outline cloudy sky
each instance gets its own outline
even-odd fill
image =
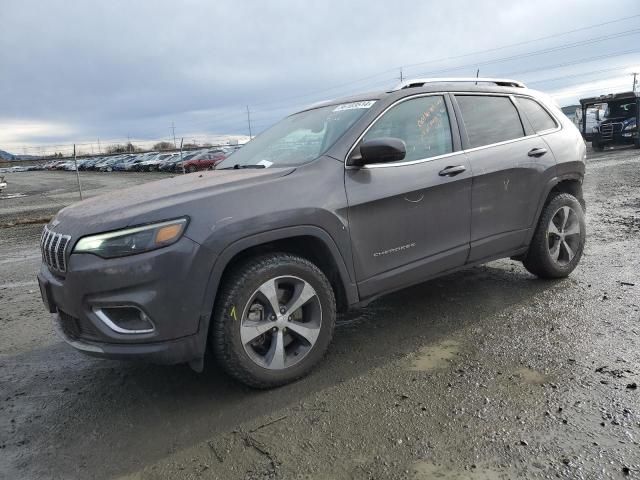
[[[172,139],[172,121],[176,136],[203,142],[224,135],[248,135],[246,105],[250,110],[254,134],[296,109],[322,99],[394,86],[402,68],[404,76],[473,76],[479,67],[481,76],[505,76],[521,79],[534,88],[552,93],[561,105],[574,103],[578,98],[606,92],[631,90],[631,71],[640,71],[640,1],[619,0],[606,9],[602,1],[431,1],[380,0],[267,1],[217,0],[212,1],[24,0],[4,1],[0,13],[0,148],[19,154],[58,151],[75,142],[97,150],[98,137],[103,145],[132,138],[136,143]]]

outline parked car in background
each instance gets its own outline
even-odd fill
[[[157,155],[157,152],[148,152],[148,153],[136,155],[132,160],[125,165],[125,171],[137,171],[140,164],[145,161],[148,160]]]
[[[0,190],[2,190],[6,188],[7,187],[7,183],[4,176],[0,176]]]
[[[200,154],[189,160],[184,162],[184,167],[185,171],[191,173],[196,171],[213,169],[218,164],[228,157],[228,150],[219,149],[215,149]]]
[[[56,170],[58,166],[63,164],[66,162],[63,160],[57,160],[59,161],[54,161],[49,163],[47,169],[50,170]]]
[[[104,157],[93,157],[84,162],[79,166],[79,170],[84,171],[92,170],[95,165],[102,161],[103,161]]]
[[[170,153],[159,153],[150,159],[142,162],[138,164],[140,171],[157,171],[159,167],[164,161],[173,155]]]
[[[99,171],[104,172],[109,172],[113,171],[113,167],[122,160],[122,155],[118,155],[120,156],[111,157],[99,164],[96,169]]]
[[[130,163],[135,159],[137,155],[133,154],[126,154],[121,156],[119,160],[112,165],[112,171],[124,171],[126,170],[126,166]]]
[[[199,151],[197,152],[184,152],[181,156],[179,155],[169,161],[164,163],[160,168],[161,171],[168,172],[183,173],[183,166],[185,163],[203,153]]]

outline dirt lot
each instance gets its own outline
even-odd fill
[[[570,278],[560,281],[537,281],[516,262],[505,260],[432,281],[380,299],[365,310],[342,317],[327,358],[309,377],[287,387],[265,392],[249,390],[228,379],[210,363],[204,374],[195,374],[187,366],[165,367],[113,362],[85,357],[58,340],[40,300],[34,275],[39,267],[38,240],[42,225],[0,226],[0,478],[112,478],[135,479],[178,478],[430,479],[561,478],[640,478],[640,211],[640,157],[636,149],[590,154],[585,190],[589,241],[581,264]],[[75,198],[72,172],[30,172],[9,175],[10,193],[27,193],[25,197],[0,199],[0,225],[48,214]],[[95,193],[153,178],[147,174],[85,174],[85,188]]]

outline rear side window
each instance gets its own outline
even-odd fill
[[[450,122],[445,102],[443,96],[425,96],[404,101],[391,108],[374,124],[364,137],[363,142],[383,137],[392,137],[405,141],[407,153],[403,161],[409,161],[420,160],[452,152],[452,138]]]
[[[524,130],[518,112],[509,97],[499,96],[471,95],[457,95],[456,99],[460,107],[464,123],[471,148],[519,138],[524,136]]]
[[[551,116],[539,103],[532,99],[521,97],[517,97],[517,102],[524,112],[527,118],[536,132],[540,132],[546,130],[553,129],[557,127],[555,120]]]

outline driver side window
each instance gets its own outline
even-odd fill
[[[382,116],[363,137],[363,141],[386,137],[398,138],[404,141],[406,145],[406,156],[402,161],[420,160],[452,152],[453,148],[450,122],[445,101],[442,96],[425,96],[404,101],[393,107]]]

